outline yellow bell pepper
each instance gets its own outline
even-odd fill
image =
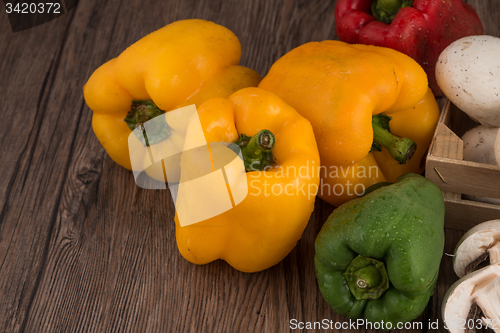
[[[394,181],[402,174],[407,172],[422,173],[424,165],[423,160],[430,144],[439,116],[438,104],[428,87],[427,75],[416,62],[406,55],[392,49],[365,45],[351,45],[338,41],[324,41],[304,44],[291,51],[276,62],[258,86],[275,93],[311,122],[315,133],[321,158],[321,183],[318,196],[335,206],[339,205],[362,194],[367,187],[375,183],[386,181]]]
[[[319,184],[319,155],[312,127],[309,122],[273,93],[257,88],[245,88],[231,95],[228,99],[220,98],[209,99],[198,108],[198,115],[207,142],[223,142],[239,144],[247,169],[246,175],[248,194],[240,203],[223,213],[198,223],[184,226],[179,223],[179,217],[176,212],[176,237],[179,250],[183,257],[194,264],[205,264],[218,259],[223,259],[236,269],[246,272],[254,272],[266,269],[278,263],[290,252],[300,238],[313,210],[315,198]],[[262,158],[262,171],[252,167],[257,164],[255,156]],[[185,170],[181,161],[181,180]],[[270,135],[261,140],[257,139],[259,135]],[[188,134],[184,146],[190,146]],[[266,157],[259,149],[272,155]]]
[[[113,160],[120,165],[130,170],[131,166],[128,145],[128,137],[134,127],[160,114],[187,105],[194,104],[198,106],[204,101],[213,97],[227,97],[241,88],[257,85],[261,78],[258,73],[246,67],[238,66],[241,54],[241,46],[236,36],[229,30],[212,22],[195,19],[174,22],[146,36],[132,45],[115,58],[107,62],[95,70],[84,87],[84,95],[86,103],[93,112],[92,124],[95,135]],[[148,107],[148,102],[153,102],[152,106]]]

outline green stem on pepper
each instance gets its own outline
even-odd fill
[[[378,299],[389,287],[389,280],[384,263],[377,260],[359,255],[350,264],[344,274],[351,292],[356,298],[357,300],[368,299]]]
[[[414,141],[409,138],[401,138],[394,135],[390,132],[389,122],[392,118],[389,116],[383,114],[379,114],[372,117],[373,136],[373,143],[370,151],[381,151],[382,147],[386,148],[392,157],[401,164],[407,163],[413,156],[416,150],[416,145]]]
[[[397,13],[401,8],[408,7],[412,6],[414,0],[374,0],[371,6],[373,15],[377,20],[387,24],[390,24],[393,20]]]
[[[152,101],[146,100],[133,100],[132,103],[131,109],[124,120],[132,131],[139,126],[147,121],[160,115],[163,113]]]
[[[236,151],[238,147],[241,151],[246,171],[262,171],[268,168],[275,162],[272,154],[272,150],[275,144],[275,138],[272,132],[264,129],[251,137],[241,133],[238,140],[228,147]]]
[[[381,278],[378,269],[373,266],[370,265],[361,269],[356,272],[357,279],[356,280],[356,284],[359,288],[364,289],[368,289],[373,286],[377,286],[379,283]]]
[[[147,134],[144,125],[144,123],[154,118],[163,114],[164,112],[157,107],[152,101],[146,100],[133,100],[132,103],[131,109],[124,120],[133,132],[137,127],[141,127],[143,136],[138,138],[147,146],[160,142],[166,139],[170,134],[166,121],[157,121],[149,123],[147,127]]]

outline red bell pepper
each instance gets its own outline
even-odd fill
[[[456,40],[466,36],[484,34],[484,28],[475,10],[469,5],[460,0],[337,0],[335,11],[336,33],[340,40],[353,44],[368,44],[392,48],[406,54],[416,60],[423,68],[428,76],[430,86],[437,97],[443,95],[436,82],[435,75],[435,64],[441,52],[450,44]]]

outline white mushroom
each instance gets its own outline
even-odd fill
[[[464,160],[488,164],[496,165],[495,148],[495,141],[499,132],[499,128],[480,125],[466,132],[462,137],[464,147],[463,156]]]
[[[480,270],[474,272],[463,277],[459,280],[449,289],[444,298],[442,308],[442,314],[447,330],[452,333],[474,331],[475,328],[483,328],[487,326],[496,332],[500,332],[500,263],[496,263]]]
[[[500,127],[500,38],[485,35],[464,37],[449,45],[439,56],[436,66],[436,75],[437,83],[448,99],[472,118],[485,125]]]
[[[487,164],[496,165],[500,162],[500,129],[496,127],[490,127],[488,126],[480,125],[468,131],[462,136],[463,146],[464,144],[463,159],[469,161]],[[472,200],[496,204],[500,204],[500,199],[464,195],[464,198]],[[498,144],[494,143],[498,140]],[[498,160],[496,156],[496,155],[498,155]]]
[[[481,223],[470,229],[462,238],[459,242],[456,248],[453,263],[454,269],[456,274],[461,277],[473,271],[478,265],[489,257],[489,264],[500,262],[500,219]]]

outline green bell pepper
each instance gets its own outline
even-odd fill
[[[385,329],[396,328],[398,322],[408,322],[419,316],[426,306],[434,290],[444,247],[444,201],[441,192],[437,186],[425,178],[415,174],[405,174],[397,179],[396,183],[378,188],[364,196],[348,202],[335,209],[323,226],[315,241],[315,267],[318,284],[323,297],[335,312],[352,319],[363,319]]]

